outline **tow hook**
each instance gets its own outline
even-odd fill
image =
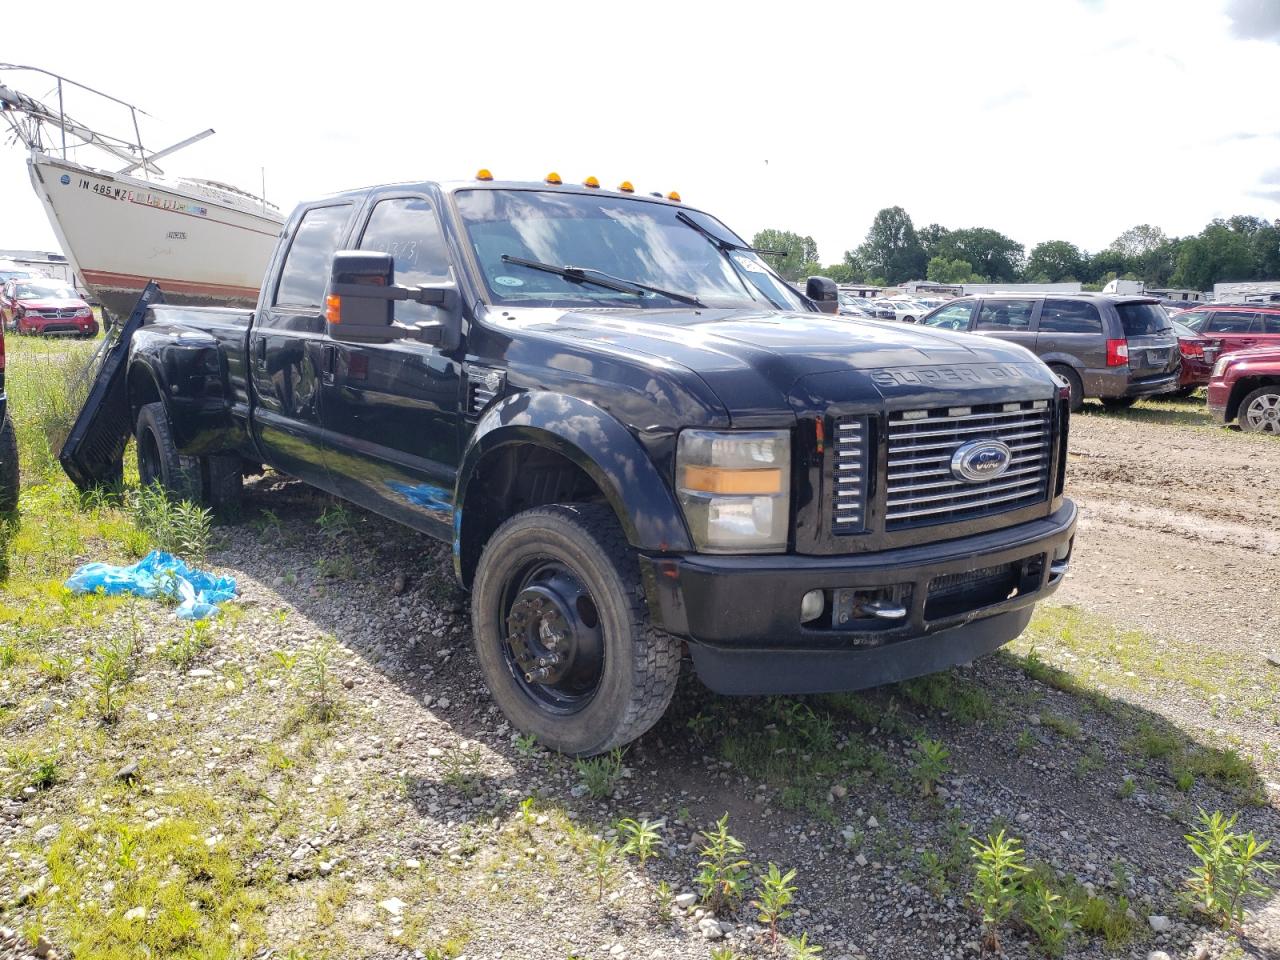
[[[862,605],[862,610],[880,619],[890,620],[901,619],[906,617],[908,611],[904,606],[885,599],[876,599]]]

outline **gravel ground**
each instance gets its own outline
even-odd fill
[[[696,906],[663,911],[656,887],[690,893],[704,835],[724,813],[753,863],[797,868],[796,912],[782,927],[824,946],[824,958],[956,959],[980,954],[981,926],[968,903],[967,835],[1005,827],[1057,878],[1128,899],[1135,936],[1111,948],[1097,937],[1072,941],[1068,957],[1280,957],[1280,897],[1256,904],[1236,937],[1206,928],[1178,910],[1178,892],[1190,862],[1182,837],[1198,808],[1237,810],[1239,792],[1206,776],[1179,790],[1167,768],[1126,747],[1138,730],[1159,729],[1180,746],[1236,744],[1258,774],[1260,804],[1244,807],[1240,823],[1263,837],[1280,836],[1278,668],[1265,659],[1280,650],[1280,499],[1274,495],[1280,445],[1207,429],[1191,405],[1156,412],[1088,413],[1074,420],[1069,487],[1083,509],[1074,568],[1051,613],[1141,630],[1169,665],[1195,674],[1196,656],[1181,661],[1169,651],[1213,651],[1223,674],[1255,686],[1253,709],[1228,710],[1241,690],[1128,671],[1131,683],[1099,683],[1089,697],[1032,679],[1021,655],[1002,654],[952,672],[949,698],[930,705],[901,687],[848,698],[767,701],[716,698],[689,680],[663,722],[629,750],[613,794],[593,800],[574,764],[521,743],[486,696],[471,651],[465,599],[451,587],[446,549],[369,515],[354,513],[350,529],[317,523],[332,502],[296,483],[261,477],[248,487],[248,521],[225,529],[211,565],[238,578],[244,598],[186,672],[149,667],[98,766],[141,762],[141,806],[163,807],[163,790],[185,782],[238,798],[234,817],[258,831],[250,865],[277,880],[265,905],[266,957],[297,947],[310,956],[521,958],[705,958],[725,944],[742,957],[774,956],[766,932],[748,906],[706,919]],[[39,897],[15,907],[20,885],[40,882],[31,844],[42,828],[88,816],[72,784],[1,806],[0,923],[22,929]],[[285,723],[300,694],[276,652],[304,650],[328,634],[336,637],[337,717],[322,727]],[[589,866],[591,838],[624,815],[666,820],[659,855],[645,866],[617,857],[602,890]],[[945,743],[951,768],[934,797],[923,797],[910,776],[917,736]],[[850,760],[816,794],[804,774],[817,763],[812,744]],[[16,733],[39,731],[49,711],[40,697],[22,700]],[[1023,933],[1008,931],[1001,948],[1010,958],[1041,956]],[[147,623],[152,648],[179,630],[161,611]],[[798,733],[805,722],[798,701],[827,724],[820,736]],[[1071,649],[1049,643],[1045,659],[1070,669]],[[28,956],[26,949],[0,931],[0,956]]]

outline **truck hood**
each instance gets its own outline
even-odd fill
[[[1027,349],[1003,341],[887,321],[847,318],[818,313],[712,309],[564,311],[534,308],[506,310],[499,325],[513,325],[524,332],[684,367],[709,385],[738,426],[788,415],[798,404],[808,406],[822,401],[815,388],[831,389],[830,401],[851,402],[856,396],[875,402],[907,385],[885,371],[954,370],[961,366],[1032,365],[1034,380],[1043,380],[1046,396],[1054,385],[1050,374]],[[973,388],[981,386],[981,377],[964,380]],[[916,388],[925,386],[909,374]]]

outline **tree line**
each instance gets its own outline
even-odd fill
[[[895,206],[878,211],[862,245],[846,251],[840,263],[821,265],[813,238],[775,229],[761,230],[752,240],[757,249],[778,252],[772,263],[785,279],[798,280],[811,275],[825,275],[839,282],[886,286],[918,278],[941,283],[1056,282],[1077,281],[1087,286],[1100,286],[1116,278],[1142,280],[1152,288],[1168,287],[1209,290],[1218,282],[1280,279],[1280,222],[1244,215],[1210,221],[1198,234],[1171,238],[1159,227],[1141,223],[1123,232],[1107,248],[1091,253],[1066,240],[1050,240],[1035,245],[1028,253],[1023,245],[996,230],[980,227],[949,229],[936,223],[917,229],[905,209]]]

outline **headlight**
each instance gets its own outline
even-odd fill
[[[1221,377],[1225,371],[1230,358],[1229,355],[1218,359],[1212,371],[1212,378],[1216,379]]]
[[[677,493],[697,549],[706,552],[780,552],[786,549],[788,537],[790,478],[790,435],[788,431],[719,432],[687,429],[679,435],[677,450]]]

